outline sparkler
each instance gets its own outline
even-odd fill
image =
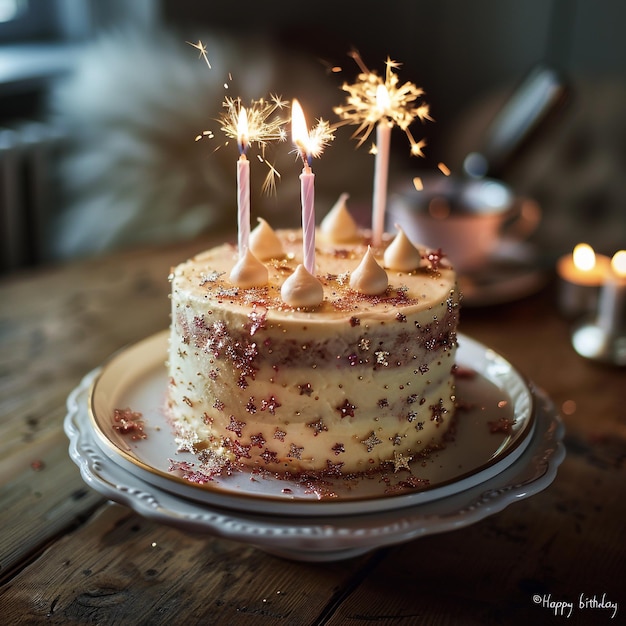
[[[314,175],[311,168],[312,158],[319,158],[328,144],[334,137],[334,133],[327,122],[321,119],[317,123],[315,127],[309,132],[302,108],[297,100],[292,101],[292,140],[303,162],[303,168],[300,176],[301,188],[302,221],[303,235],[303,266],[313,276],[315,268],[315,221],[314,198]]]
[[[237,140],[240,156],[237,165],[238,230],[238,247],[239,257],[242,258],[248,245],[250,225],[249,162],[246,155],[250,144],[256,144],[260,151],[259,160],[268,166],[269,170],[263,185],[263,190],[275,190],[275,178],[280,174],[265,158],[265,150],[271,141],[285,141],[287,136],[284,126],[287,122],[277,113],[288,105],[278,95],[271,95],[269,99],[252,100],[249,106],[244,107],[240,98],[226,97],[222,104],[224,110],[218,119],[221,125],[221,129],[228,138]],[[214,138],[213,132],[205,131],[196,137],[196,141],[205,137]],[[229,144],[228,139],[224,145]]]
[[[387,58],[385,75],[384,79],[367,68],[358,54],[353,51],[352,56],[361,70],[354,84],[343,83],[342,88],[348,94],[345,105],[335,107],[334,111],[345,123],[358,126],[352,137],[359,139],[357,147],[361,146],[368,138],[376,126],[376,145],[373,151],[376,156],[374,179],[372,222],[373,245],[377,246],[381,245],[386,205],[390,135],[392,126],[398,126],[404,131],[409,141],[411,155],[423,156],[423,149],[426,144],[425,140],[416,141],[408,126],[417,118],[421,121],[432,120],[429,114],[429,105],[420,101],[424,93],[422,89],[410,82],[400,85],[398,75],[394,70],[398,69],[400,64]]]

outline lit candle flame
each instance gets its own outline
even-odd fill
[[[291,117],[292,139],[294,144],[298,149],[303,161],[310,166],[311,157],[310,146],[310,139],[304,113],[298,100],[294,99],[292,103],[291,112]]]
[[[594,250],[590,245],[583,243],[576,245],[573,251],[573,262],[575,267],[582,271],[591,271],[595,266],[596,262],[596,258]]]
[[[309,132],[304,113],[300,104],[296,98],[292,103],[291,119],[292,129],[292,140],[298,151],[305,165],[310,167],[313,158],[319,158],[328,144],[334,139],[334,132],[330,127],[327,121],[319,119],[314,127]]]
[[[248,118],[247,113],[245,107],[241,107],[238,117],[237,126],[237,140],[239,147],[241,155],[246,153],[249,141],[249,135]]]

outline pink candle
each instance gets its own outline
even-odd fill
[[[384,225],[386,208],[390,146],[391,130],[392,126],[385,119],[377,124],[376,145],[377,150],[376,155],[374,177],[373,197],[372,220],[372,242],[375,247],[379,247],[382,243],[382,237],[384,230]]]
[[[293,142],[298,149],[304,162],[304,166],[300,176],[301,186],[302,225],[303,233],[303,265],[310,274],[314,275],[315,267],[315,221],[314,198],[314,181],[315,177],[310,166],[311,154],[309,142],[309,135],[302,108],[297,100],[293,100],[292,107],[292,134]]]
[[[308,165],[303,168],[300,175],[301,187],[302,220],[303,236],[303,264],[309,273],[314,274],[315,266],[315,222],[314,199],[314,182],[315,176]]]
[[[244,257],[245,251],[249,244],[250,226],[250,175],[249,162],[245,153],[248,146],[248,123],[246,110],[243,106],[239,113],[238,124],[237,128],[238,132],[238,143],[241,154],[237,163],[237,191],[238,213],[238,254],[240,259]]]
[[[237,165],[237,189],[238,211],[238,250],[239,258],[242,258],[249,244],[250,226],[250,194],[249,161],[243,153],[238,160]]]

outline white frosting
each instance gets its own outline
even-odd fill
[[[350,277],[350,284],[351,288],[360,293],[367,295],[379,295],[385,292],[388,286],[388,277],[386,271],[379,265],[371,251],[371,247],[369,245],[359,266],[353,271]]]
[[[249,242],[249,247],[252,252],[259,260],[264,261],[274,258],[284,258],[284,252],[282,244],[275,232],[264,219],[258,217],[258,226],[250,233]]]
[[[384,267],[398,271],[412,271],[420,267],[421,263],[421,253],[410,241],[401,227],[396,225],[398,232],[396,236],[384,252]]]
[[[281,288],[281,298],[288,305],[299,308],[304,307],[315,307],[321,304],[324,298],[323,287],[319,280],[307,271],[303,265],[299,264],[291,275],[286,279]]]
[[[268,271],[264,264],[260,262],[248,247],[242,257],[234,266],[230,274],[230,280],[233,285],[244,289],[263,286],[268,283],[269,275]]]
[[[228,277],[233,264],[233,246],[227,243],[201,253],[172,271],[172,319],[168,366],[167,412],[175,428],[178,441],[190,449],[206,451],[217,465],[257,468],[264,472],[319,472],[322,477],[340,471],[343,475],[380,468],[393,472],[400,454],[419,470],[420,451],[442,440],[454,412],[454,365],[458,311],[458,296],[455,273],[449,269],[401,273],[387,269],[391,289],[377,297],[365,297],[350,287],[348,278],[367,252],[368,233],[362,233],[357,243],[317,251],[318,278],[325,294],[320,305],[312,308],[287,306],[281,297],[281,286],[302,262],[302,231],[278,231],[286,257],[268,262],[269,284],[257,289],[234,289]],[[375,257],[382,264],[382,254]]]
[[[358,235],[358,231],[356,223],[350,214],[347,208],[346,202],[349,196],[347,193],[342,193],[339,198],[321,222],[320,227],[320,234],[327,240],[331,242],[338,243],[354,241]]]

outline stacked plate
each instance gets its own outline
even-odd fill
[[[163,411],[167,382],[166,361],[167,331],[146,339],[114,355],[105,365],[89,373],[69,396],[65,430],[70,440],[70,454],[86,483],[110,499],[128,506],[143,516],[183,529],[211,534],[254,545],[274,554],[303,561],[322,561],[349,558],[377,548],[469,525],[549,486],[564,456],[563,427],[557,412],[547,396],[531,384],[502,356],[461,334],[456,360],[462,370],[474,373],[457,379],[457,395],[463,408],[458,413],[455,438],[445,448],[403,469],[360,477],[327,479],[319,489],[310,481],[304,483],[258,472],[238,471],[200,483],[189,479],[195,474],[180,469],[198,466],[194,454],[179,452]],[[113,418],[115,410],[127,408],[140,414],[145,438],[133,437],[137,432],[122,434]],[[507,407],[509,418],[500,420],[501,407]]]

